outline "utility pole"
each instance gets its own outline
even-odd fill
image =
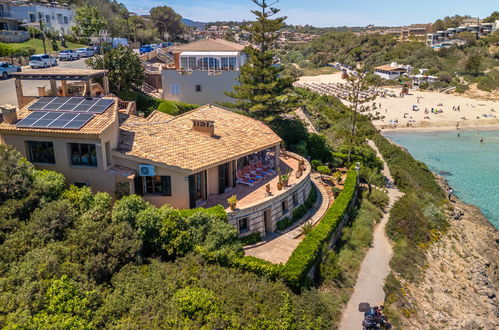
[[[43,25],[42,20],[43,19],[39,18],[39,24],[40,30],[42,33],[42,37],[44,52],[44,54],[48,54],[47,53],[45,42],[45,34],[43,32]]]

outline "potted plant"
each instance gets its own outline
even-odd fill
[[[342,180],[341,175],[342,175],[341,172],[338,171],[333,174],[334,180],[335,178],[338,183],[339,184],[340,184]]]
[[[282,181],[283,187],[287,187],[288,185],[289,180],[291,172],[291,170],[290,170],[285,174],[283,174],[279,176],[280,178],[281,183]]]
[[[227,201],[231,210],[233,211],[237,208],[236,207],[238,200],[236,195],[233,195],[227,199]]]

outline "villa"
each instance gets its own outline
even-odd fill
[[[173,55],[174,65],[170,68],[161,72],[162,78],[163,98],[171,100],[199,104],[204,104],[233,101],[223,93],[227,91],[232,91],[233,86],[238,84],[237,79],[239,77],[240,69],[246,62],[246,54],[243,53],[244,46],[239,44],[221,39],[203,39],[186,44],[174,47],[171,51]]]
[[[281,139],[264,123],[217,106],[206,105],[175,117],[154,110],[146,119],[137,115],[134,102],[124,102],[108,92],[106,83],[99,89],[93,79],[107,81],[107,70],[61,70],[55,68],[43,71],[31,70],[14,74],[19,107],[2,106],[0,120],[0,142],[14,147],[38,168],[53,170],[64,174],[68,184],[91,187],[93,191],[107,192],[116,197],[132,194],[141,195],[147,201],[159,207],[166,204],[176,208],[208,207],[221,204],[226,208],[229,220],[243,236],[258,230],[264,236],[275,231],[277,221],[291,215],[294,208],[304,203],[311,189],[310,166],[307,161],[294,154],[280,152]],[[40,89],[40,97],[25,96],[22,90],[22,80],[51,80],[50,92]],[[290,173],[288,186],[278,189],[278,173]],[[235,209],[228,208],[227,198],[235,194],[239,200]],[[81,90],[77,95],[69,95],[70,90]],[[77,88],[76,81],[82,81],[83,90]]]

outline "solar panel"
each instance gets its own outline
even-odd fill
[[[16,127],[33,128],[48,128],[71,129],[79,129],[85,125],[95,114],[89,113],[66,113],[46,111],[34,111],[27,116],[16,124]]]
[[[97,98],[88,99],[83,97],[42,97],[33,104],[27,109],[32,110],[40,110],[73,112],[88,113],[102,113],[107,110],[110,106],[114,104],[114,100]]]

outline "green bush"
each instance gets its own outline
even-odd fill
[[[308,210],[312,208],[317,198],[317,192],[315,188],[312,188],[309,195],[304,203],[298,207],[293,210],[292,214],[292,218],[287,217],[277,222],[276,226],[278,230],[282,231],[289,227],[304,216]]]
[[[30,56],[34,54],[35,54],[35,49],[31,47],[27,46],[17,46],[11,45],[4,43],[0,43],[0,56],[3,57],[15,57]]]
[[[178,108],[173,102],[166,100],[162,102],[161,102],[157,110],[161,112],[169,114],[174,116],[178,114],[179,113],[179,109]]]
[[[256,243],[261,241],[261,233],[259,232],[254,232],[244,237],[240,238],[240,240],[243,245],[244,246],[248,245],[252,245]]]
[[[303,240],[293,252],[284,267],[282,272],[282,276],[286,283],[293,288],[297,289],[306,284],[307,274],[310,269],[317,259],[321,251],[329,241],[332,235],[341,221],[347,214],[356,189],[357,175],[354,170],[350,170],[347,177],[344,188],[332,206],[326,213],[320,222]]]
[[[332,154],[331,149],[328,145],[326,138],[323,135],[313,134],[309,134],[306,144],[308,154],[311,158],[315,159],[319,159],[324,162],[330,162],[332,159]]]
[[[370,202],[382,209],[385,209],[389,202],[389,198],[387,194],[384,192],[378,189],[372,189],[371,193],[367,198]]]
[[[315,159],[311,161],[311,165],[314,170],[318,170],[316,169],[320,166],[323,166],[323,163],[319,160],[315,160]]]

